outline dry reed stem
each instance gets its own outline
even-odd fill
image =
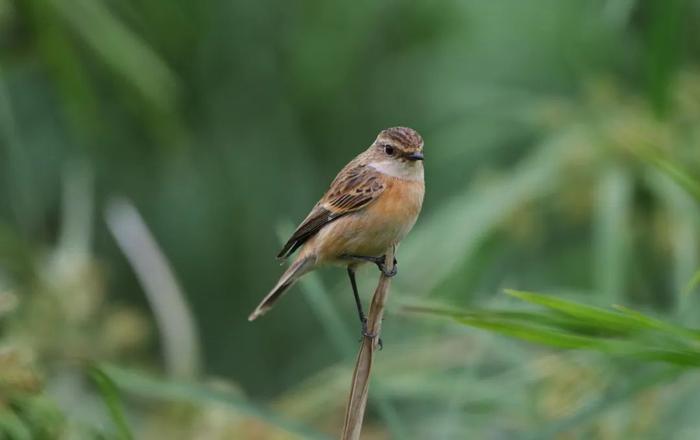
[[[388,297],[391,278],[380,272],[380,278],[372,300],[368,315],[367,329],[369,334],[375,335],[375,337],[363,337],[352,378],[350,393],[343,427],[342,440],[359,440],[368,397],[369,385],[374,352],[379,348],[379,337],[381,330],[381,325],[385,307]],[[394,265],[395,246],[387,251],[385,258],[385,266],[388,272],[393,271]]]

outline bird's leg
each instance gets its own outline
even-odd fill
[[[362,328],[362,334],[364,337],[373,338],[378,335],[371,333],[368,332],[367,323],[367,319],[364,313],[359,295],[355,277],[355,271],[352,266],[348,266],[347,271],[351,284],[358,313]],[[380,350],[383,348],[383,344],[381,338],[379,338],[378,343]]]
[[[393,263],[393,269],[390,271],[387,270],[385,263],[385,256],[376,257],[370,256],[344,255],[343,254],[342,258],[352,260],[364,261],[369,262],[376,264],[379,270],[387,277],[392,277],[396,275],[398,271],[397,267],[398,263],[395,257]]]
[[[347,266],[347,271],[350,281],[353,292],[359,318],[361,322],[363,335],[367,335],[367,319],[364,313],[363,309],[359,295],[355,275],[355,270],[351,266]]]

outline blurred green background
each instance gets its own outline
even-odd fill
[[[339,432],[359,334],[351,292],[341,268],[308,277],[266,317],[251,324],[245,318],[282,272],[274,257],[282,241],[319,198],[338,169],[370,144],[381,129],[402,124],[417,129],[425,138],[427,191],[422,216],[398,252],[399,264],[372,387],[365,432],[367,439],[554,438],[700,438],[700,377],[682,366],[670,373],[664,363],[584,350],[558,351],[401,309],[403,304],[437,304],[463,310],[523,307],[501,290],[514,288],[548,293],[599,306],[624,305],[681,326],[700,326],[700,294],[692,281],[700,265],[700,123],[700,2],[688,0],[353,1],[0,0],[0,438],[335,438]],[[369,267],[360,272],[360,287],[368,304],[378,272]]]

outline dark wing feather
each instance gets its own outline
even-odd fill
[[[385,188],[378,171],[364,165],[358,165],[351,162],[347,167],[342,170],[333,182],[328,191],[292,235],[280,252],[277,258],[286,258],[324,227],[338,218],[361,209],[365,207],[378,198]]]
[[[286,258],[293,253],[310,238],[318,232],[322,227],[336,219],[331,212],[317,205],[303,222],[292,235],[277,256],[277,257],[282,259]]]

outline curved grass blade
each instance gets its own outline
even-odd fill
[[[197,376],[201,363],[201,353],[199,333],[196,321],[185,294],[169,262],[142,216],[130,200],[117,198],[110,201],[105,210],[106,223],[116,242],[134,271],[141,285],[153,312],[163,348],[163,355],[168,374],[182,378],[192,378]]]

